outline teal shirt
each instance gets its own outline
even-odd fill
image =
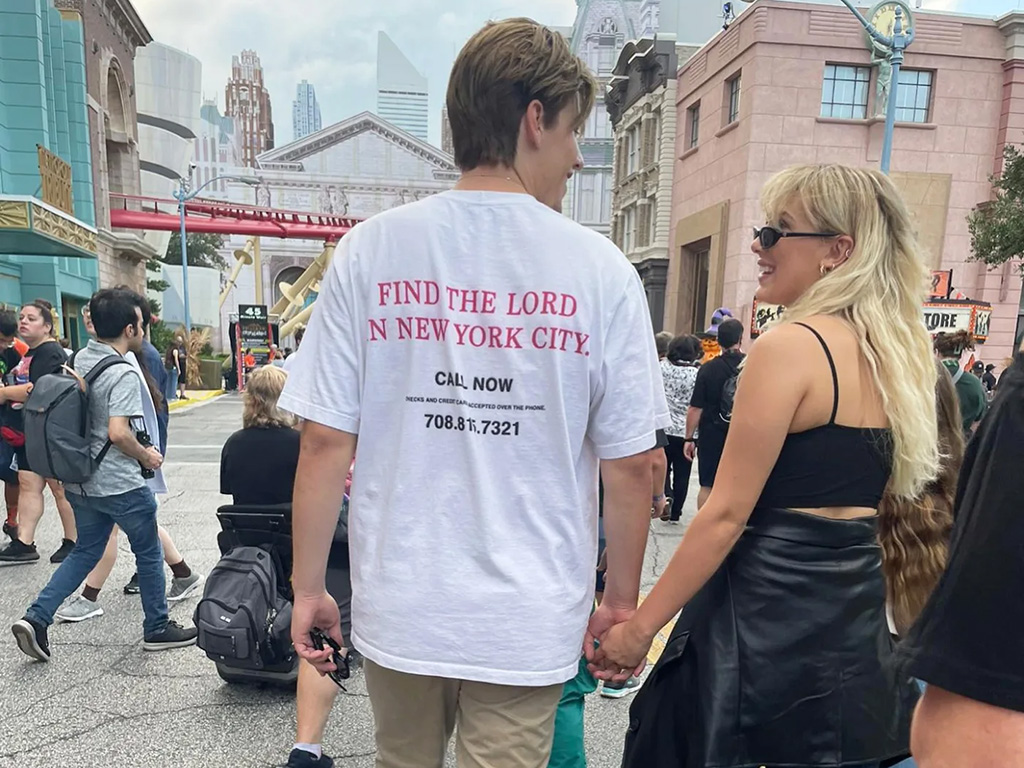
[[[964,370],[957,380],[957,374],[961,370],[957,361],[953,360],[942,361],[951,375],[956,379],[955,386],[959,402],[964,432],[968,432],[974,424],[981,420],[987,409],[987,396],[982,382],[974,375]]]

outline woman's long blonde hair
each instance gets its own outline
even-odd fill
[[[243,427],[247,429],[255,427],[294,427],[298,420],[294,415],[282,410],[277,405],[287,379],[287,373],[283,369],[273,366],[264,366],[255,370],[247,380],[243,400]]]
[[[903,198],[889,178],[877,171],[838,165],[793,167],[770,178],[762,193],[762,203],[770,223],[777,223],[784,209],[801,204],[815,231],[848,234],[856,243],[848,260],[820,279],[793,304],[787,308],[780,322],[791,323],[818,315],[833,315],[844,319],[854,331],[878,387],[893,436],[893,463],[889,491],[896,499],[917,499],[938,473],[940,453],[935,412],[936,369],[930,337],[924,325],[922,304],[927,295],[928,275]]]
[[[922,611],[946,566],[958,478],[964,455],[964,439],[958,399],[951,376],[941,363],[937,363],[938,379],[935,388],[940,448],[942,457],[939,474],[928,486],[921,496],[911,501],[897,499],[887,492],[879,506],[879,537],[883,552],[883,566],[887,587],[887,602],[891,606],[897,634],[903,637]]]

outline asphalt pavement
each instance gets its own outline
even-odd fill
[[[142,614],[138,597],[121,593],[135,566],[126,538],[121,536],[119,560],[98,599],[106,614],[79,624],[55,624],[49,633],[53,658],[48,664],[33,663],[20,653],[6,627],[0,628],[0,768],[167,766],[205,768],[282,765],[295,737],[294,693],[285,691],[224,684],[205,655],[195,647],[149,654],[141,648]],[[166,472],[170,493],[161,499],[159,517],[192,568],[206,574],[218,560],[216,508],[226,500],[219,493],[219,455],[225,439],[241,425],[241,402],[235,395],[220,398],[172,413]],[[323,747],[340,768],[372,768],[374,752],[371,711],[361,674],[355,674],[333,709]],[[0,622],[8,625],[19,617],[54,571],[47,558],[60,544],[61,531],[51,500],[38,532],[41,563],[0,568]],[[589,764],[595,768],[617,768],[631,699],[607,700],[595,695],[587,699],[586,732]],[[685,527],[652,522],[643,585],[648,590],[667,562]],[[171,617],[183,623],[190,621],[195,599],[171,605]],[[693,514],[696,490],[693,485],[687,507],[687,519]]]

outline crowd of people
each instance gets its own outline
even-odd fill
[[[361,665],[373,710],[378,768],[440,768],[453,735],[459,768],[584,768],[583,701],[599,684],[612,698],[635,692],[622,757],[623,768],[882,767],[956,768],[1024,764],[1024,670],[1018,636],[1024,625],[1024,518],[1017,514],[1024,487],[1017,463],[1024,449],[1024,351],[1008,364],[993,399],[961,361],[971,342],[960,334],[929,336],[921,316],[927,273],[907,207],[892,180],[879,172],[840,165],[794,167],[773,176],[762,190],[764,223],[752,233],[760,301],[787,309],[745,352],[746,328],[723,307],[711,320],[716,356],[693,334],[655,336],[638,272],[611,242],[559,215],[567,181],[583,165],[576,137],[595,103],[596,82],[558,33],[520,18],[488,25],[468,42],[454,64],[446,101],[461,178],[453,190],[389,211],[357,225],[339,244],[300,349],[282,364],[254,368],[247,382],[243,426],[222,449],[221,490],[237,504],[291,504],[291,640],[299,657],[296,739],[287,766],[329,768],[322,744],[340,663]],[[169,622],[153,489],[139,469],[159,470],[164,452],[139,442],[129,420],[146,415],[146,378],[112,367],[94,381],[92,450],[107,455],[84,486],[49,484],[63,502],[67,552],[49,584],[13,628],[21,649],[38,660],[50,658],[46,626],[76,605],[94,614],[114,525],[126,531],[138,564],[147,650],[195,643],[195,630]],[[95,337],[72,364],[82,376],[109,355],[142,354],[147,319],[141,296],[113,288],[89,302]],[[0,401],[22,404],[36,381],[59,366],[46,309],[35,302],[22,310],[18,331],[33,359],[5,362],[13,376]],[[695,460],[700,487],[696,514],[651,592],[640,603],[640,578],[651,519],[681,522]],[[29,471],[14,448],[20,490],[13,539],[0,558],[38,560],[32,539],[46,482]],[[172,589],[193,594],[201,579],[174,555]],[[672,624],[669,642],[641,687],[639,680],[656,634]],[[346,659],[318,640],[322,634],[350,652]],[[83,582],[90,591],[60,608]]]

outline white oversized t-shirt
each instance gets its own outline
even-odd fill
[[[611,242],[522,194],[451,191],[383,213],[355,227],[339,244],[279,404],[302,418],[359,435],[349,521],[353,592],[353,645],[366,657],[387,668],[410,673],[512,685],[542,686],[561,683],[575,676],[595,587],[599,459],[619,459],[654,448],[656,429],[670,424],[644,290],[634,267]],[[345,483],[345,468],[338,468],[337,483]]]

